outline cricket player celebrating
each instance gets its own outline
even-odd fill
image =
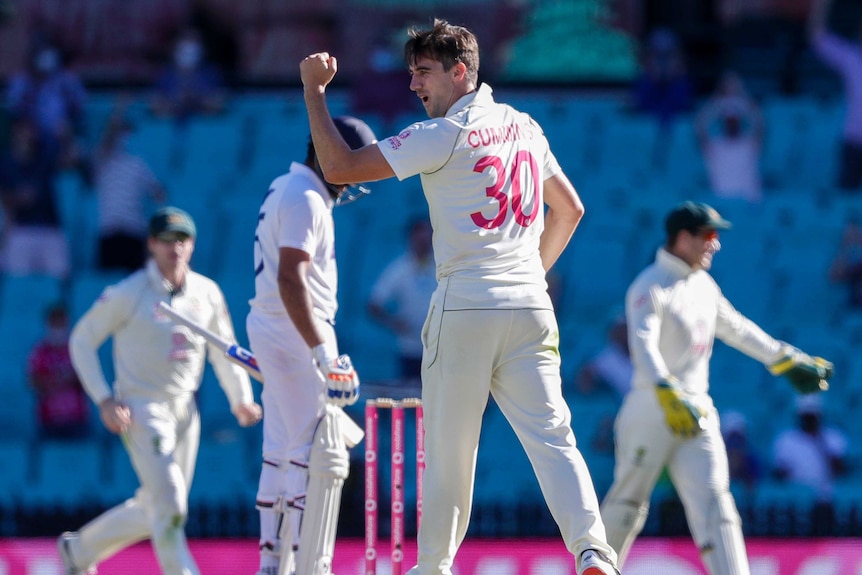
[[[423,330],[422,399],[425,411],[426,445],[423,516],[418,535],[418,564],[409,575],[451,575],[455,555],[467,532],[472,502],[478,444],[483,414],[491,393],[528,453],[548,504],[581,575],[614,575],[615,553],[606,542],[596,494],[570,424],[571,415],[561,392],[559,332],[544,277],[569,241],[584,212],[580,198],[558,164],[540,127],[528,115],[494,101],[490,86],[478,84],[479,50],[475,36],[468,30],[437,19],[430,30],[412,30],[405,48],[411,89],[419,97],[430,119],[411,125],[397,135],[354,151],[342,139],[326,107],[326,88],[337,71],[337,61],[327,53],[309,55],[300,65],[309,122],[319,161],[328,180],[342,183],[419,175],[429,207],[438,282]]]
[[[255,293],[247,320],[249,341],[265,381],[261,397],[264,409],[263,458],[256,505],[260,513],[260,575],[330,574],[343,483],[349,471],[348,448],[361,439],[361,432],[339,408],[357,401],[359,380],[347,355],[339,355],[334,326],[337,304],[337,279],[332,212],[334,205],[352,197],[348,186],[328,184],[323,178],[311,140],[304,164],[293,162],[288,173],[275,179],[261,204],[255,240]],[[355,118],[342,116],[334,121],[339,135],[354,149],[377,141],[369,126]],[[351,437],[349,428],[356,428],[360,435]]]
[[[728,458],[720,430],[717,412],[708,393],[708,366],[715,337],[766,365],[774,375],[785,375],[800,393],[813,393],[827,388],[833,365],[820,358],[813,358],[782,342],[775,340],[733,308],[709,274],[713,256],[720,248],[717,231],[732,225],[708,205],[688,201],[676,206],[666,217],[666,244],[658,250],[655,262],[639,274],[626,294],[626,311],[630,349],[634,367],[633,382],[616,419],[616,465],[614,482],[601,506],[609,541],[617,552],[621,567],[647,516],[650,494],[665,465],[684,505],[690,529],[710,575],[746,575],[750,574],[739,516],[729,488]]]
[[[142,485],[133,497],[86,524],[80,531],[61,534],[58,544],[66,575],[95,573],[94,565],[130,545],[150,537],[164,575],[197,575],[199,571],[189,551],[183,529],[199,441],[200,420],[193,396],[201,382],[206,352],[240,426],[249,426],[261,420],[261,408],[254,401],[247,373],[225,357],[222,350],[207,344],[204,338],[158,311],[162,301],[222,337],[233,341],[233,328],[222,292],[213,281],[189,269],[196,233],[194,222],[186,212],[169,206],[154,213],[149,223],[148,249],[151,255],[146,267],[107,289],[76,324],[69,339],[73,365],[108,430],[121,436]],[[113,338],[116,379],[112,389],[105,378],[97,352],[107,338]]]

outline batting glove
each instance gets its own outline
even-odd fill
[[[768,370],[775,376],[784,375],[800,394],[808,394],[828,390],[829,386],[828,381],[833,375],[833,364],[820,357],[813,357],[790,345],[783,345],[781,358],[769,365]]]
[[[341,407],[354,404],[359,398],[359,378],[348,355],[342,354],[334,358],[329,357],[322,343],[313,349],[314,358],[318,368],[322,374],[327,385],[327,401],[331,404]]]
[[[704,428],[705,412],[696,406],[686,398],[684,393],[672,380],[662,380],[655,386],[659,402],[664,412],[666,422],[674,435],[684,438],[691,438],[697,436]]]

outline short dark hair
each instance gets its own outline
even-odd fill
[[[412,28],[408,31],[410,38],[405,45],[404,52],[405,61],[410,65],[414,64],[418,58],[425,57],[441,62],[445,71],[450,70],[456,63],[461,62],[466,66],[468,78],[474,83],[478,82],[479,58],[479,49],[478,42],[474,34],[465,27],[453,25],[442,19],[435,19],[431,28],[427,30]]]

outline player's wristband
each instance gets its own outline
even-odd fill
[[[320,344],[312,348],[312,354],[315,361],[318,366],[323,366],[331,363],[330,355],[327,352],[325,344]]]

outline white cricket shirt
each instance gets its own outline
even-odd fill
[[[446,116],[412,124],[397,135],[378,142],[378,146],[399,180],[418,174],[421,179],[434,232],[433,240],[438,282],[446,283],[445,309],[510,308],[535,308],[552,309],[539,252],[539,240],[544,227],[543,181],[561,171],[540,127],[531,117],[507,105],[494,102],[491,87],[483,83],[477,91],[463,96],[448,111]]]
[[[730,346],[765,364],[779,359],[781,344],[736,310],[724,296],[711,275],[705,270],[694,270],[682,260],[660,247],[655,262],[640,273],[629,288],[626,297],[626,313],[629,330],[629,346],[634,367],[633,388],[650,389],[659,381],[672,374],[679,380],[683,389],[690,394],[707,394],[709,385],[709,362],[716,337]]]
[[[251,404],[253,397],[248,376],[242,368],[228,361],[223,352],[187,327],[175,323],[159,309],[160,302],[166,302],[183,315],[229,341],[235,340],[232,324],[222,292],[211,279],[191,271],[187,273],[183,287],[172,295],[171,288],[151,259],[145,268],[136,272],[117,284],[107,287],[97,300],[75,325],[70,337],[70,351],[75,369],[87,393],[96,404],[113,395],[120,400],[141,399],[160,402],[189,396],[199,387],[202,377],[207,347],[209,360],[232,408],[239,404]],[[97,351],[109,337],[113,337],[113,357],[116,379],[112,389],[106,380]]]
[[[332,215],[333,199],[325,184],[313,170],[304,164],[293,162],[288,173],[274,179],[260,209],[255,240],[254,260],[255,266],[255,295],[249,302],[251,307],[265,313],[288,314],[280,297],[277,279],[280,248],[284,247],[302,250],[310,255],[307,281],[315,315],[326,321],[333,321],[337,310],[337,270],[335,256],[334,227]]]

